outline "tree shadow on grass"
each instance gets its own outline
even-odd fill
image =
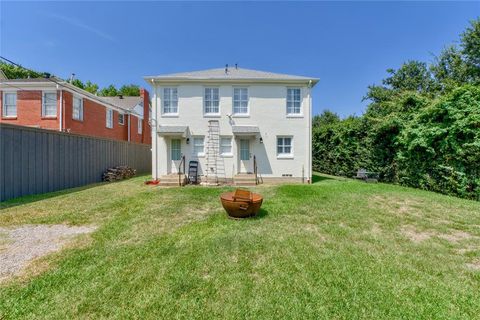
[[[312,176],[312,182],[313,184],[316,183],[326,180],[334,180],[333,178],[323,175],[316,173],[315,172]]]

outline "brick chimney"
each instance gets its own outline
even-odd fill
[[[142,88],[140,90],[140,95],[143,99],[143,119],[142,126],[143,124],[142,133],[142,143],[149,144],[151,144],[151,131],[149,121],[150,118],[149,111],[150,102],[149,93],[146,89]]]

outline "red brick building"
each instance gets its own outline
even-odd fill
[[[150,110],[149,95],[147,90],[141,89],[141,97],[99,97],[59,79],[14,79],[0,81],[0,104],[1,112],[0,123],[7,123],[25,126],[30,126],[61,131],[128,141],[147,144],[151,144],[151,131],[149,123]]]

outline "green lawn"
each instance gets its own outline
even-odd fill
[[[480,203],[397,186],[331,179],[322,175],[313,185],[260,186],[253,189],[266,197],[260,217],[241,221],[228,219],[218,201],[218,195],[229,188],[188,187],[167,189],[142,185],[145,177],[66,192],[24,198],[4,204],[0,214],[0,226],[28,224],[48,224],[95,225],[99,228],[92,234],[81,236],[68,248],[34,263],[30,275],[24,275],[0,286],[0,319],[91,318],[209,319],[214,318],[240,319],[249,318],[318,319],[322,318],[369,319],[403,318],[416,319],[480,318]]]

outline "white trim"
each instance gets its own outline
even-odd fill
[[[142,134],[143,130],[143,119],[139,118],[137,118],[137,132],[138,134]]]
[[[221,157],[233,157],[233,137],[231,136],[220,136],[219,147],[219,153]],[[229,145],[230,147],[230,152],[223,153],[222,150],[222,139],[229,139],[230,143]]]
[[[221,102],[220,95],[220,88],[217,86],[204,86],[203,89],[202,103],[203,113],[204,117],[220,117],[221,115],[221,111],[220,100]],[[206,112],[206,101],[205,97],[207,88],[212,90],[216,89],[218,92],[218,112]],[[211,100],[212,102],[214,101],[213,96],[212,96]],[[209,108],[213,108],[212,106]]]
[[[232,86],[232,116],[241,118],[241,117],[245,118],[250,117],[250,96],[249,89],[248,87],[236,86]],[[245,89],[247,93],[247,112],[245,113],[236,113],[235,110],[235,89]],[[242,100],[240,97],[240,102],[241,104]]]
[[[179,115],[179,104],[178,87],[176,86],[164,86],[166,87],[161,87],[161,113],[162,117],[178,117]],[[171,91],[175,89],[176,91],[176,112],[165,112],[164,110],[165,96],[165,89],[169,89]],[[172,92],[170,92],[170,104],[173,100],[171,97]]]
[[[4,90],[2,97],[2,117],[5,118],[17,118],[18,114],[18,95],[17,91],[11,91],[5,92]],[[6,115],[5,110],[6,112],[6,95],[9,94],[15,94],[15,115]]]
[[[294,157],[294,140],[292,135],[277,135],[276,137],[276,141],[275,148],[276,146],[275,152],[278,160],[279,159],[293,159]],[[278,150],[279,145],[278,143],[278,139],[286,139],[284,138],[289,138],[290,140],[290,153],[279,153]],[[284,148],[289,145],[283,144],[282,145],[283,149]]]
[[[192,136],[192,156],[195,157],[204,157],[205,155],[205,136],[201,135],[197,136]],[[195,146],[196,148],[195,139],[202,139],[203,141],[202,148],[203,146],[203,151],[201,152],[195,152]]]
[[[58,94],[56,90],[43,90],[42,93],[42,105],[41,116],[44,118],[56,118],[57,116],[58,110]],[[47,94],[55,94],[55,114],[53,115],[47,115],[46,112],[46,106],[45,95]]]
[[[83,121],[84,117],[84,107],[83,98],[77,95],[73,95],[72,100],[72,119],[75,120],[79,121]],[[74,116],[75,112],[74,113],[75,107],[75,99],[80,100],[80,107],[79,114],[79,118],[77,118]]]
[[[290,118],[301,118],[304,116],[303,113],[303,91],[301,87],[287,87],[286,89],[285,108],[286,116]],[[290,90],[298,90],[300,91],[299,96],[300,99],[299,102],[300,103],[299,110],[300,108],[299,113],[289,113],[288,106],[289,99],[288,95],[288,91]],[[296,102],[295,100],[292,102]]]
[[[121,112],[118,112],[118,124],[123,126],[124,124],[125,126],[125,118],[126,114]],[[120,116],[122,116],[121,119],[122,117],[122,122],[120,122]]]
[[[106,128],[113,129],[114,125],[114,118],[113,109],[109,108],[106,108]]]

